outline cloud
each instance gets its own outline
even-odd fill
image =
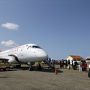
[[[6,22],[8,23],[1,24],[1,27],[11,30],[18,30],[19,26],[19,25],[14,23],[10,23]]]
[[[6,47],[12,47],[17,45],[13,40],[10,40],[6,41],[1,41],[1,44],[5,46]]]

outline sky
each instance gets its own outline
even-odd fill
[[[49,57],[53,58],[54,59],[60,59],[65,58],[69,55],[79,55],[85,58],[85,57],[90,56],[90,0],[0,0],[0,50],[4,50],[21,45],[30,43],[34,43],[40,46],[48,53]]]

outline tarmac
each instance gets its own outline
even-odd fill
[[[4,71],[0,72],[0,90],[90,90],[90,78],[88,77],[88,73],[86,72],[79,72],[78,70],[74,70],[62,69],[59,73],[55,74],[54,72],[48,71],[36,71],[20,70],[8,71]]]

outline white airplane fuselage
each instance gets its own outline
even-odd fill
[[[0,59],[4,59],[9,61],[7,62],[24,62],[25,63],[35,61],[42,61],[47,59],[48,57],[47,53],[41,48],[37,45],[35,44],[27,44],[20,46],[12,49],[0,52]]]

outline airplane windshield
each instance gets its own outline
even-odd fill
[[[32,46],[32,48],[40,48],[42,47],[36,46]]]

